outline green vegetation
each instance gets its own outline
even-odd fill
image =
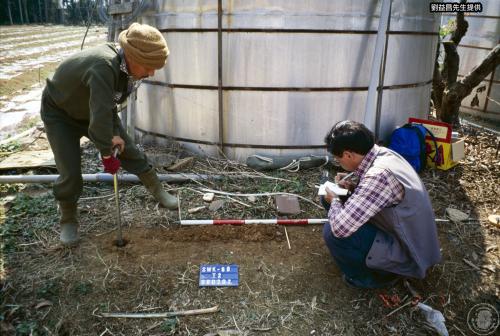
[[[34,198],[23,194],[18,194],[11,207],[6,213],[2,222],[0,222],[0,236],[2,252],[5,253],[18,250],[18,243],[24,241],[31,242],[37,239],[35,233],[37,230],[48,230],[56,224],[57,220],[57,210],[52,196],[42,196]]]
[[[168,335],[172,335],[175,333],[178,322],[177,318],[173,317],[175,318],[168,318],[164,320],[160,327],[161,331],[167,334]]]
[[[297,193],[300,194],[305,191],[306,187],[300,179],[299,176],[294,175],[292,179],[291,187],[289,192],[293,193]]]
[[[441,39],[443,39],[447,36],[453,33],[456,29],[456,20],[454,19],[449,19],[446,25],[441,26],[440,29],[439,34]]]
[[[86,295],[92,292],[93,287],[91,282],[78,282],[73,289],[74,292],[79,295]]]
[[[0,196],[5,195],[14,194],[20,191],[24,186],[23,184],[0,184]],[[1,210],[1,205],[0,208]],[[0,156],[1,158],[1,154]]]
[[[42,298],[48,300],[52,299],[58,295],[60,290],[60,286],[58,280],[56,279],[51,279],[46,282],[42,284],[44,285],[36,290],[37,297]]]
[[[0,145],[0,156],[2,156],[4,154],[10,154],[19,150],[22,149],[22,145],[19,141],[15,140],[14,140],[7,143],[3,145]]]
[[[19,133],[27,130],[35,126],[41,121],[39,115],[37,115],[27,118],[24,119],[23,124],[17,131]]]
[[[38,326],[36,321],[24,321],[22,322],[16,326],[16,335],[44,335],[47,333],[40,333],[38,330]]]

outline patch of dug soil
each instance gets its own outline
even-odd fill
[[[215,226],[184,227],[170,230],[144,230],[141,232],[137,232],[137,238],[150,240],[151,239],[162,241],[201,242],[211,241],[212,242],[224,242],[236,240],[247,242],[252,242],[276,240],[282,241],[283,235],[276,226],[257,225],[239,226],[231,226],[227,225],[221,226]],[[133,232],[129,231],[128,235],[133,242],[134,239],[132,236]]]
[[[212,307],[218,305],[222,311],[210,315],[179,318],[175,334],[203,335],[211,331],[240,328],[251,330],[268,330],[273,335],[291,335],[308,334],[318,326],[326,331],[334,325],[319,323],[330,314],[337,315],[328,307],[339,306],[351,289],[340,292],[336,289],[342,286],[339,275],[322,243],[320,227],[291,227],[287,229],[291,242],[291,250],[283,238],[284,227],[272,226],[230,227],[219,226],[173,229],[126,229],[123,235],[130,241],[123,249],[113,246],[114,233],[93,237],[84,238],[78,248],[48,253],[59,260],[58,267],[62,269],[69,267],[74,270],[65,272],[63,277],[56,276],[60,288],[77,288],[89,283],[92,291],[87,295],[77,294],[79,313],[71,310],[62,313],[69,330],[79,330],[79,334],[96,334],[108,328],[129,335],[150,334],[143,332],[149,328],[158,332],[160,327],[153,328],[156,322],[147,320],[107,319],[98,318],[101,312],[118,311],[139,311],[150,312],[152,307],[157,307],[152,311],[182,310]],[[238,264],[240,284],[237,288],[198,288],[199,265],[204,263]],[[71,296],[61,296],[61,307],[73,305]],[[91,323],[92,332],[85,333],[80,326]],[[211,241],[195,238],[205,234],[215,240]],[[337,325],[347,327],[347,323],[339,321]]]

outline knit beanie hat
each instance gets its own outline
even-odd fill
[[[126,54],[127,56],[140,65],[152,68],[156,70],[163,67],[169,54],[169,50],[166,42],[162,34],[155,28],[145,24],[133,23],[130,27],[119,34],[119,44]]]

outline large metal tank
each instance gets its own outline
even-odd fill
[[[480,13],[470,13],[464,17],[469,25],[466,35],[463,38],[457,49],[460,57],[459,74],[459,79],[461,79],[475,67],[479,65],[488,54],[500,41],[500,0],[484,0],[479,2],[481,2],[484,10]],[[475,88],[470,95],[463,100],[460,111],[487,119],[494,120],[500,120],[500,67],[496,67],[496,71],[489,75]],[[471,106],[471,102],[476,94],[476,89],[484,87],[484,90],[478,93],[479,106]],[[443,24],[447,24],[448,20],[457,18],[455,14],[447,13],[442,16]]]
[[[155,26],[164,34],[171,51],[166,67],[141,85],[137,93],[135,123],[137,133],[173,138],[192,150],[210,155],[216,154],[221,141],[225,155],[231,159],[244,160],[249,154],[262,153],[274,155],[285,155],[309,153],[324,154],[324,136],[334,123],[347,118],[363,122],[382,1],[374,0],[317,0],[301,1],[279,0],[222,0],[221,31],[221,84],[218,75],[218,0],[170,0],[153,2],[151,8],[139,17],[138,21]],[[426,117],[428,113],[434,60],[441,16],[429,12],[429,1],[393,0],[386,40],[384,68],[377,127],[372,127],[382,139],[398,125],[404,124],[410,116]],[[221,105],[219,105],[219,85],[222,93]]]

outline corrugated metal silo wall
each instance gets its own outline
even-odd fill
[[[500,42],[499,38],[500,34],[500,0],[484,0],[479,2],[481,2],[484,10],[480,13],[470,13],[464,17],[469,25],[467,32],[458,47],[458,52],[460,57],[459,80],[469,73],[474,67],[478,66],[491,50]],[[488,76],[474,89],[470,95],[463,100],[460,110],[469,114],[492,120],[500,120],[500,67],[497,66],[496,70]],[[484,90],[478,94],[479,102],[479,106],[471,106],[471,102],[476,93],[477,87],[484,87]],[[451,19],[455,19],[456,15],[449,13],[442,15],[442,21],[444,25]]]
[[[335,122],[346,119],[363,121],[369,80],[381,8],[381,0],[334,0],[292,1],[286,0],[222,1],[222,84],[223,97],[222,130],[219,134],[218,72],[218,0],[192,1],[156,1],[153,9],[140,17],[139,21],[153,25],[163,32],[171,51],[166,67],[139,88],[137,103],[136,130],[172,137],[193,150],[211,155],[217,154],[216,146],[222,137],[225,153],[231,159],[244,160],[249,154],[260,153],[279,155],[311,153],[324,154],[323,137]],[[387,53],[381,109],[379,134],[385,138],[395,126],[405,123],[410,116],[426,117],[429,109],[431,83],[440,16],[429,12],[429,1],[394,0],[387,37]]]

